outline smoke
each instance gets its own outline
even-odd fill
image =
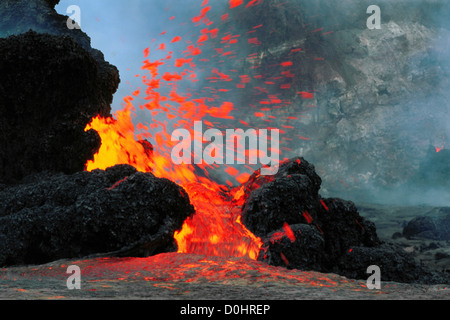
[[[365,32],[368,36],[362,40],[377,42],[376,37],[366,33],[367,7],[374,1],[346,0],[342,1],[292,0],[285,1],[265,0],[251,11],[241,7],[228,11],[228,0],[209,1],[212,9],[207,15],[218,22],[222,14],[229,13],[230,20],[223,31],[242,35],[235,59],[212,60],[205,64],[204,75],[200,67],[200,80],[217,63],[221,71],[237,70],[236,74],[253,76],[264,73],[259,69],[255,72],[244,58],[253,53],[260,58],[267,74],[281,71],[270,66],[289,56],[281,54],[282,49],[288,52],[297,44],[306,53],[295,60],[292,72],[297,74],[291,90],[274,89],[266,83],[267,79],[252,79],[252,85],[236,91],[236,83],[212,84],[205,80],[197,83],[180,83],[181,89],[201,93],[206,87],[234,89],[229,93],[217,94],[219,100],[232,101],[237,107],[236,119],[243,120],[255,128],[293,126],[295,135],[287,136],[283,157],[303,156],[315,164],[324,181],[324,188],[328,196],[341,196],[356,201],[370,201],[400,203],[427,202],[441,205],[450,203],[446,188],[435,188],[429,183],[416,193],[407,187],[398,189],[416,176],[418,171],[432,171],[432,167],[419,166],[426,162],[430,146],[448,148],[450,144],[449,80],[450,70],[450,2],[443,0],[430,0],[376,1],[381,9],[381,21],[385,34],[374,48],[354,41]],[[77,5],[81,8],[81,29],[91,37],[93,47],[103,51],[106,60],[119,68],[122,83],[114,97],[113,110],[122,109],[122,99],[143,86],[140,76],[144,49],[151,47],[151,61],[161,58],[169,51],[176,52],[185,48],[187,40],[195,41],[191,36],[199,31],[191,22],[191,18],[199,14],[203,0],[180,1],[62,0],[56,8],[59,13],[65,14],[68,6]],[[266,117],[254,119],[254,112],[263,107],[260,103],[271,94],[292,103],[275,110],[265,111]],[[295,91],[307,92],[317,89],[313,100],[299,98]],[[372,59],[371,71],[361,75],[361,65],[368,62],[366,55]],[[150,121],[151,115],[137,110],[137,119],[141,122]],[[158,43],[165,43],[168,49],[164,53],[154,49]],[[353,94],[354,103],[346,105],[342,97]],[[391,38],[388,32],[397,32],[396,25],[403,34]],[[316,57],[325,57],[326,67],[315,61]],[[174,36],[181,36],[184,42],[170,43]],[[407,62],[394,63],[396,58],[408,58]],[[288,116],[298,117],[299,121],[285,121]],[[325,82],[335,76],[343,80]],[[256,89],[269,88],[269,94]],[[389,51],[393,46],[398,52]],[[254,30],[260,23],[264,26]],[[356,55],[361,50],[361,58]]]

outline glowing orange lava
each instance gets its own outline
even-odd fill
[[[174,235],[180,253],[194,253],[206,255],[246,257],[256,259],[262,243],[260,239],[253,235],[240,221],[239,201],[224,195],[224,187],[203,176],[195,173],[194,165],[175,165],[171,158],[171,151],[175,143],[171,141],[170,131],[179,128],[191,130],[195,121],[199,121],[207,117],[211,119],[233,119],[232,112],[234,107],[231,102],[222,102],[218,105],[214,105],[214,99],[186,94],[178,92],[177,81],[197,81],[194,58],[201,53],[201,47],[207,39],[215,37],[219,29],[201,29],[201,37],[196,46],[189,45],[182,58],[176,59],[174,65],[177,71],[167,72],[160,75],[160,69],[168,64],[172,57],[170,52],[165,58],[154,61],[147,60],[143,61],[142,69],[149,73],[141,78],[146,87],[145,94],[139,90],[124,99],[125,105],[123,110],[116,112],[115,119],[96,117],[85,129],[95,129],[102,138],[101,148],[92,161],[86,163],[86,170],[102,169],[119,164],[129,164],[144,172],[153,172],[157,177],[169,179],[179,184],[186,190],[196,211],[194,215],[186,220],[181,230]],[[152,123],[140,123],[135,126],[132,121],[136,102],[143,100],[140,109],[151,111]],[[195,23],[205,23],[208,27],[212,22],[205,17],[209,9],[205,7],[198,16],[193,19]],[[151,157],[140,140],[152,140],[153,150]],[[215,68],[211,72],[227,82],[231,77]],[[150,48],[145,48],[143,57],[147,59],[151,52]],[[227,170],[230,172],[243,180],[243,176],[232,170]],[[165,50],[166,44],[160,44],[157,50]],[[174,37],[172,43],[181,41],[182,37]]]

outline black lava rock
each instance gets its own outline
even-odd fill
[[[150,173],[142,173],[127,165],[119,165],[103,171],[81,172],[71,175],[42,173],[29,177],[26,184],[0,188],[0,266],[23,264],[38,264],[65,258],[79,257],[101,253],[120,256],[146,256],[175,249],[173,245],[174,231],[180,229],[185,219],[195,212],[185,191],[174,183],[166,179],[157,178]]]
[[[423,267],[417,264],[412,254],[406,252],[402,247],[392,244],[383,244],[377,247],[352,247],[346,253],[340,257],[335,269],[339,270],[339,274],[354,279],[366,279],[371,275],[367,273],[367,268],[372,265],[377,265],[380,269],[380,273],[381,281],[391,281],[407,283],[429,283],[427,284],[450,283],[450,278],[446,275],[430,271]]]
[[[0,126],[2,133],[0,140],[0,183],[13,184],[18,182],[27,175],[43,171],[60,172],[69,174],[83,170],[86,163],[100,147],[100,137],[93,129],[85,133],[84,129],[94,116],[110,116],[112,99],[120,81],[117,68],[108,63],[101,52],[91,47],[90,38],[79,29],[71,29],[67,27],[68,17],[57,13],[54,8],[58,0],[5,0],[0,2]]]
[[[93,129],[85,133],[84,129],[94,116],[99,115],[106,116],[110,115],[110,104],[113,92],[117,89],[118,80],[106,83],[99,64],[90,53],[70,37],[52,36],[31,31],[25,34],[0,40],[0,127],[2,131],[0,138],[0,182],[8,184],[16,183],[29,174],[45,171],[72,173],[83,170],[86,163],[97,152],[101,142],[97,133]]]
[[[272,176],[261,176],[259,169],[252,175],[244,186],[245,194],[244,199],[246,200],[242,210],[242,221],[251,232],[258,236],[263,236],[282,227],[284,223],[292,224],[305,223],[315,219],[320,207],[318,196],[321,180],[314,170],[314,166],[310,164],[303,158],[297,158],[281,164],[277,173]]]
[[[249,230],[261,237],[263,242],[258,259],[273,265],[304,270],[312,270],[327,273],[336,273],[351,278],[366,279],[370,276],[366,272],[369,265],[379,265],[384,280],[404,282],[450,281],[425,270],[416,263],[415,259],[401,248],[386,244],[379,240],[374,223],[360,216],[353,202],[336,198],[322,199],[318,193],[321,181],[314,171],[314,167],[302,158],[295,158],[281,164],[279,172],[273,176],[259,176],[259,172],[255,173],[244,186],[245,190],[245,201],[242,211],[243,222]],[[307,215],[303,214],[307,210]]]
[[[46,1],[49,5],[49,6],[53,8],[54,7],[61,1],[59,0],[46,0]]]
[[[356,207],[353,202],[335,198],[328,199],[320,199],[323,204],[317,216],[317,224],[323,233],[325,241],[325,257],[324,271],[330,271],[335,264],[336,260],[350,248],[354,246],[373,247],[382,244],[377,235],[374,223],[360,216]]]
[[[425,239],[440,240],[444,241],[446,240],[450,240],[450,207],[443,207],[441,208],[436,208],[431,211],[426,215],[417,217],[408,222],[408,224],[404,227],[403,231],[403,235],[408,239]]]
[[[334,272],[342,275],[344,270],[336,268],[337,262],[351,248],[355,246],[370,247],[378,247],[381,243],[376,234],[376,230],[373,223],[359,216],[353,203],[339,199],[321,199],[324,204],[324,210],[320,210],[315,221],[309,224],[285,225],[281,229],[274,231],[263,237],[263,245],[258,259],[274,265],[305,270],[313,270],[326,273]],[[289,226],[295,236],[289,235]]]
[[[281,229],[268,234],[258,256],[258,260],[266,262],[271,265],[306,270],[321,270],[323,264],[325,245],[325,241],[321,233],[314,226],[303,224],[298,224],[294,225],[286,225]]]

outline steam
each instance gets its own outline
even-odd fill
[[[269,125],[276,128],[286,124],[294,126],[298,136],[303,136],[311,140],[294,139],[285,147],[282,157],[303,156],[316,165],[324,181],[322,190],[326,196],[340,196],[359,202],[370,201],[398,204],[428,203],[435,205],[450,205],[449,190],[441,187],[426,186],[426,190],[413,190],[404,186],[427,156],[429,145],[450,148],[449,76],[450,72],[450,3],[444,0],[411,0],[395,1],[381,0],[376,3],[381,7],[382,29],[390,22],[400,26],[421,25],[418,31],[430,31],[432,35],[425,49],[404,47],[405,52],[417,52],[416,56],[411,54],[407,82],[422,81],[428,85],[419,96],[416,92],[406,93],[394,104],[386,107],[386,122],[368,112],[365,117],[348,117],[345,113],[336,115],[339,119],[327,118],[327,122],[319,122],[314,128],[314,123],[302,121],[288,123],[280,119],[288,115],[295,116],[303,115],[308,104],[319,103],[316,114],[307,111],[306,116],[319,119],[329,110],[331,103],[318,92],[312,101],[299,100],[281,89],[277,96],[294,102],[288,113],[266,112],[266,115],[277,115]],[[200,12],[202,0],[182,1],[178,0],[160,1],[62,0],[56,8],[59,13],[66,14],[66,8],[71,5],[79,5],[82,15],[82,30],[92,38],[92,47],[102,50],[106,60],[119,68],[121,83],[113,103],[113,110],[121,110],[123,98],[142,86],[141,78],[134,76],[141,73],[144,48],[151,47],[152,60],[164,57],[168,53],[155,50],[155,43],[171,44],[167,51],[180,51],[185,43],[170,43],[174,36],[181,36],[183,40],[194,40],[189,37],[199,32],[190,20]],[[325,31],[344,32],[359,32],[366,27],[366,9],[373,1],[348,0],[344,1],[290,0],[283,5],[299,6],[304,13],[300,16],[293,16],[299,13],[283,8],[280,2],[267,0],[262,3],[268,11],[262,24],[285,22],[287,35],[269,38],[268,34],[271,30],[257,33],[263,42],[263,47],[253,47],[243,40],[235,59],[222,59],[220,70],[227,71],[238,68],[238,74],[248,73],[248,66],[238,60],[256,52],[260,58],[262,51],[275,53],[276,46],[287,42],[291,45],[305,37],[310,52],[320,52],[323,42],[310,31],[321,28]],[[396,175],[395,169],[404,170],[401,166],[402,161],[411,161],[413,169],[405,171],[403,180],[386,181],[389,177],[389,172],[382,172],[385,167],[369,162],[359,162],[354,169],[345,158],[335,158],[327,150],[332,143],[350,145],[347,141],[352,136],[356,139],[366,139],[368,144],[373,144],[380,159],[398,153],[399,162],[388,167]],[[254,127],[268,124],[253,117],[255,110],[249,104],[260,106],[259,101],[267,96],[253,88],[264,82],[254,80],[252,87],[244,90],[221,94],[218,99],[230,101],[237,105],[236,119],[244,120]],[[256,25],[245,25],[252,17],[238,14],[244,9],[238,8],[229,17],[234,20],[228,27],[233,27],[233,33],[245,36]],[[208,15],[217,22],[228,7],[228,1],[209,1],[212,8]],[[200,81],[196,83],[179,83],[185,91],[200,92],[208,86],[218,89],[207,81]],[[388,131],[395,140],[392,144],[376,142],[384,134],[383,130]],[[203,79],[216,61],[212,60],[199,70],[199,79]],[[138,122],[151,122],[151,117],[148,113],[136,110]],[[305,83],[304,92],[314,88],[315,84],[300,78]],[[347,186],[341,180],[349,184],[350,176],[363,183]],[[349,149],[347,153],[350,160],[360,150]],[[324,131],[324,126],[329,126],[329,134],[324,137],[317,133]],[[380,95],[392,89],[379,86]],[[423,78],[424,70],[426,75],[438,74],[428,80]],[[335,127],[340,129],[341,136],[336,136]],[[370,130],[368,136],[364,136],[364,130]],[[352,70],[341,70],[345,75]],[[310,33],[300,34],[304,29]],[[331,95],[329,86],[326,94]],[[225,179],[220,174],[217,179]]]

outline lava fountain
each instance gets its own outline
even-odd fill
[[[219,184],[208,178],[205,168],[210,165],[205,164],[196,166],[189,164],[175,165],[171,158],[171,150],[175,146],[168,131],[182,128],[191,131],[195,121],[202,121],[208,125],[212,126],[211,120],[233,119],[234,103],[227,101],[218,102],[214,97],[203,97],[189,93],[182,93],[178,88],[178,83],[189,81],[193,83],[198,81],[196,61],[202,55],[202,51],[208,41],[219,36],[219,28],[213,28],[214,23],[206,16],[210,8],[205,0],[199,15],[193,18],[191,22],[202,28],[196,38],[196,42],[188,41],[182,57],[174,58],[174,52],[169,51],[164,58],[153,61],[149,59],[152,49],[150,47],[143,50],[144,61],[141,68],[145,74],[141,76],[146,90],[137,90],[123,99],[125,104],[123,109],[115,113],[115,119],[97,117],[85,128],[97,130],[102,140],[102,145],[94,159],[86,164],[86,170],[102,169],[119,164],[130,164],[140,171],[151,172],[157,177],[169,179],[179,184],[186,190],[196,211],[194,215],[186,220],[181,230],[175,233],[174,237],[178,245],[178,252],[227,257],[228,256],[256,258],[262,244],[261,239],[253,235],[240,221],[240,190],[230,190],[227,186]],[[141,110],[151,113],[152,123],[133,125],[133,114],[136,110],[136,103]],[[225,171],[239,181],[244,181],[249,175],[230,167]],[[231,77],[215,68],[210,71],[216,79],[229,81]],[[222,38],[222,43],[228,47],[237,41],[228,34]],[[142,141],[152,140],[153,149],[151,156]],[[166,52],[166,43],[160,43],[157,47],[158,53]],[[243,5],[244,2],[230,1],[230,9]],[[181,42],[182,37],[176,35],[170,43]],[[260,2],[250,1],[246,7],[256,6]],[[161,72],[162,67],[170,67],[171,71]],[[141,132],[136,135],[136,129]]]

